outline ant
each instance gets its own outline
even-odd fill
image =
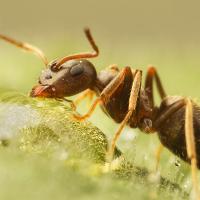
[[[119,127],[112,140],[108,153],[109,161],[113,159],[116,143],[126,124],[133,128],[138,128],[145,133],[148,134],[157,132],[161,143],[172,152],[183,160],[191,164],[193,185],[195,193],[198,196],[197,168],[200,168],[200,120],[200,107],[190,99],[178,96],[167,96],[155,67],[149,67],[145,80],[144,87],[141,86],[142,78],[142,71],[138,69],[134,70],[127,66],[120,70],[117,66],[113,65],[108,68],[97,73],[93,64],[86,59],[97,57],[99,54],[99,50],[93,38],[89,29],[85,29],[85,34],[93,50],[91,53],[81,53],[64,57],[53,61],[49,63],[41,50],[29,44],[17,41],[1,34],[0,38],[23,49],[34,53],[41,58],[46,67],[43,71],[39,79],[39,85],[33,87],[30,96],[35,97],[43,97],[61,99],[83,92],[82,94],[75,102],[65,99],[73,105],[74,111],[79,101],[89,95],[96,94],[97,97],[86,114],[82,116],[74,114],[74,117],[78,120],[85,120],[91,116],[96,106],[100,104],[104,112],[112,118],[115,122],[120,123]],[[155,81],[161,101],[160,106],[155,106],[154,102],[153,87],[153,81]]]

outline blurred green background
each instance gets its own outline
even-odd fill
[[[200,59],[199,55],[200,49],[200,11],[199,13],[200,2],[196,0],[187,1],[181,0],[172,0],[164,1],[156,0],[148,1],[122,0],[116,1],[112,0],[108,1],[104,0],[98,1],[91,0],[77,1],[66,1],[62,0],[52,1],[24,1],[20,0],[16,1],[6,1],[0,0],[0,32],[16,39],[34,44],[42,49],[50,60],[70,54],[80,52],[89,51],[90,47],[87,42],[83,33],[83,28],[86,26],[90,27],[93,35],[100,49],[100,57],[91,60],[99,70],[104,68],[111,64],[117,64],[121,67],[129,65],[134,68],[138,68],[144,71],[144,77],[148,65],[152,65],[156,66],[166,90],[169,95],[179,95],[188,96],[196,99],[200,98],[199,86],[200,84]],[[41,61],[29,53],[24,53],[20,50],[0,40],[0,85],[1,91],[14,90],[19,92],[28,94],[33,85],[35,85],[43,67],[44,67]],[[119,142],[119,146],[125,154],[129,160],[133,161],[152,170],[155,164],[154,152],[159,142],[156,136],[147,136],[141,133],[134,141],[134,132],[138,134],[138,131],[127,129]],[[102,113],[100,109],[97,110],[90,120],[96,125],[110,138],[116,129],[117,125]],[[162,174],[174,180],[174,174],[170,174],[170,170],[179,173],[175,176],[182,180],[182,178],[175,165],[177,159],[170,153],[166,150],[163,155],[160,169]],[[86,101],[80,105],[79,111],[83,113],[87,111],[85,107]],[[185,173],[189,171],[188,165],[182,163],[181,168]]]
[[[192,1],[173,0],[163,1],[156,0],[148,1],[130,1],[126,0],[120,1],[94,1],[90,0],[80,1],[68,1],[64,0],[52,1],[21,1],[1,1],[0,14],[0,27],[1,33],[35,45],[41,48],[50,60],[72,53],[91,50],[82,31],[85,26],[90,27],[96,40],[101,52],[99,58],[93,60],[98,69],[103,68],[113,63],[119,64],[121,66],[129,65],[134,68],[138,67],[145,71],[148,64],[152,64],[157,67],[166,88],[169,94],[182,94],[188,96],[198,97],[199,93],[197,88],[200,69],[200,61],[199,57],[200,47],[200,26],[199,22],[200,16],[199,10],[200,2],[192,0]],[[21,51],[1,41],[0,46],[1,81],[0,86],[25,92],[29,91],[32,86],[36,81],[39,74],[43,66],[40,60],[29,54],[22,53]]]

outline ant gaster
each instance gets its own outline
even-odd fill
[[[77,102],[90,94],[95,93],[97,97],[86,115],[80,116],[75,114],[74,117],[78,120],[84,120],[91,116],[96,106],[100,104],[106,114],[110,116],[115,122],[120,123],[119,127],[114,136],[108,152],[109,157],[112,159],[117,140],[122,132],[125,125],[129,125],[132,128],[138,128],[146,134],[157,132],[161,143],[176,155],[185,161],[191,164],[192,170],[192,177],[195,193],[198,194],[197,171],[197,167],[200,168],[200,107],[188,98],[176,96],[167,96],[161,82],[156,70],[153,66],[149,68],[146,75],[144,87],[141,87],[142,77],[142,71],[137,69],[133,70],[128,66],[120,70],[115,66],[110,67],[97,73],[93,64],[86,59],[98,56],[99,52],[98,48],[95,43],[89,29],[85,29],[86,36],[92,47],[95,52],[89,53],[83,53],[67,56],[49,63],[41,50],[29,44],[17,41],[0,34],[0,38],[17,46],[38,55],[43,61],[47,68],[44,69],[39,79],[39,84],[32,89],[31,97],[43,97],[63,99],[65,97],[74,95],[83,92]],[[153,81],[155,81],[161,101],[160,106],[155,106],[153,92]]]

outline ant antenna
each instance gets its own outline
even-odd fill
[[[59,68],[58,69],[60,68],[58,67],[67,61],[74,59],[89,58],[97,57],[99,54],[99,50],[93,38],[89,28],[85,28],[84,31],[87,38],[91,46],[94,51],[94,52],[83,53],[71,55],[65,57],[61,59],[56,63],[55,68]]]
[[[42,51],[38,48],[27,43],[21,42],[13,39],[4,35],[0,34],[0,39],[4,39],[3,40],[8,42],[16,46],[25,50],[33,53],[39,57],[43,62],[45,65],[46,66],[48,65],[48,61],[46,57]]]

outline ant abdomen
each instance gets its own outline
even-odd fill
[[[188,157],[186,145],[185,128],[185,113],[186,109],[185,100],[183,97],[177,97],[169,96],[163,100],[159,109],[157,119],[159,120],[155,120],[156,128],[157,129],[159,138],[163,145],[176,155],[186,161],[190,163],[190,159]],[[193,109],[193,127],[196,147],[197,165],[199,169],[200,167],[200,107],[192,101]],[[169,110],[171,110],[171,114],[170,112]],[[164,118],[161,120],[159,119]]]

